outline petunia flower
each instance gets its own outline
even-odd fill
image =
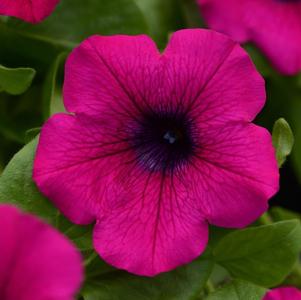
[[[297,288],[293,287],[282,287],[271,290],[267,293],[263,300],[300,300],[301,298],[301,293]]]
[[[301,1],[297,0],[229,0],[225,1],[217,0],[197,0],[200,6],[202,15],[210,28],[227,34],[235,40],[241,43],[251,42],[258,46],[277,69],[284,74],[288,75],[292,75],[301,71]]]
[[[250,123],[263,106],[265,101],[264,82],[244,50],[226,36],[211,31],[195,29],[175,32],[164,52],[160,54],[152,40],[146,36],[92,36],[73,51],[67,61],[64,88],[64,104],[69,113],[56,114],[43,126],[34,164],[33,177],[39,188],[69,219],[78,224],[87,224],[96,220],[94,231],[94,246],[102,258],[112,265],[140,275],[152,276],[192,261],[204,251],[208,238],[208,223],[220,226],[240,228],[249,224],[261,215],[267,208],[269,199],[278,189],[278,170],[270,135],[265,129]]]
[[[83,273],[80,254],[70,242],[65,237],[48,225],[39,220],[34,216],[20,212],[17,208],[9,205],[0,205],[0,300],[71,300],[80,286],[83,277]]]
[[[31,23],[38,23],[50,15],[60,1],[61,0],[0,0],[0,15],[10,16],[19,18]]]

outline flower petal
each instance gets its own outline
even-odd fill
[[[1,299],[10,300],[42,300],[46,299],[53,300],[71,300],[75,293],[79,288],[82,280],[83,274],[80,255],[67,239],[58,232],[31,215],[23,214],[13,207],[4,205],[0,206],[0,245],[1,252],[0,261],[0,291]]]
[[[51,14],[57,4],[58,4],[60,0],[2,0],[0,4],[0,14],[19,18],[31,23],[36,23],[41,22],[45,18]]]
[[[208,238],[208,226],[201,213],[196,207],[194,202],[190,200],[186,190],[181,182],[181,178],[174,178],[157,173],[149,174],[137,174],[137,178],[129,176],[123,197],[115,205],[115,210],[99,219],[94,229],[94,247],[103,259],[114,266],[138,275],[151,276],[171,270],[183,264],[189,263],[203,252],[206,246]]]
[[[185,30],[175,34],[162,57],[147,37],[93,37],[87,40],[72,53],[67,63],[64,93],[66,108],[76,115],[59,114],[52,117],[43,127],[34,165],[33,177],[41,191],[73,222],[83,224],[97,220],[94,235],[94,245],[99,254],[110,264],[140,275],[153,276],[193,260],[204,250],[208,236],[206,218],[214,224],[238,228],[249,223],[267,208],[267,199],[278,189],[278,170],[270,138],[265,131],[249,124],[263,106],[265,97],[264,84],[246,53],[235,43],[223,35],[204,30]],[[160,146],[161,130],[156,128],[153,138],[152,125],[155,121],[149,115],[161,118],[192,118],[184,124],[189,135],[189,153],[193,167],[188,159],[170,167],[168,163],[157,158],[162,152],[155,152],[151,139]],[[196,145],[199,149],[196,160],[192,158]],[[258,140],[262,140],[261,146],[252,147]],[[224,208],[223,193],[229,203]],[[185,114],[177,115],[178,109],[183,109]],[[256,178],[263,175],[262,181]],[[167,155],[166,161],[172,160]],[[231,159],[232,152],[236,155]]]
[[[292,300],[300,300],[301,298],[301,291],[294,287],[280,287],[272,290],[267,293],[263,300],[287,300],[285,299]]]
[[[200,9],[202,16],[210,27],[214,30],[227,34],[235,40],[239,42],[243,42],[247,41],[249,37],[247,31],[244,26],[244,18],[245,4],[248,0],[243,1],[233,0],[224,1],[214,0],[197,0],[198,4],[200,5]]]
[[[259,0],[247,0],[243,1],[235,0],[230,0],[226,2],[217,0],[199,0],[201,11],[210,28],[227,34],[239,42],[253,42],[264,52],[279,71],[285,74],[290,75],[295,74],[301,70],[301,3],[270,0],[265,1]]]
[[[168,76],[165,82],[166,98],[173,101],[173,105],[181,105],[194,119],[198,118],[201,123],[210,126],[223,124],[227,120],[237,120],[251,121],[263,107],[265,100],[265,95],[264,82],[262,78],[256,70],[247,53],[237,44],[225,36],[212,31],[204,30],[182,30],[175,33],[172,37],[168,46],[163,55],[165,59],[167,72]]]
[[[228,125],[208,131],[203,135],[197,156],[198,160],[193,161],[195,172],[191,173],[193,180],[190,188],[194,190],[196,197],[196,201],[199,201],[203,212],[209,223],[219,226],[226,227],[244,227],[254,221],[263,213],[267,210],[267,201],[279,190],[279,172],[275,156],[275,151],[272,145],[270,134],[263,128],[251,124],[233,123],[232,125]]]
[[[185,198],[187,194],[185,187],[180,188],[180,182],[171,182],[170,178],[161,177],[161,172],[145,170],[137,160],[137,155],[123,139],[122,132],[118,137],[121,141],[111,139],[117,136],[111,127],[107,128],[105,123],[99,123],[98,119],[81,115],[74,116],[63,114],[54,115],[44,126],[41,135],[34,166],[34,178],[41,191],[54,202],[63,213],[75,223],[83,223],[82,213],[92,216],[98,220],[95,231],[95,247],[103,258],[109,263],[134,273],[151,276],[191,261],[199,255],[205,247],[207,242],[207,225],[200,210],[195,209],[194,203]]]
[[[120,126],[113,126],[104,119],[99,120],[79,114],[75,116],[64,114],[58,114],[51,117],[43,127],[41,134],[34,163],[33,177],[41,192],[54,202],[57,207],[70,219],[77,224],[87,224],[93,221],[100,211],[102,214],[107,208],[109,204],[105,201],[108,186],[114,183],[114,177],[116,172],[123,167],[127,170],[131,168],[126,164],[129,161],[135,161],[131,148],[127,142],[122,121]]]
[[[85,41],[77,48],[72,53],[68,59],[65,71],[66,71],[64,89],[64,103],[68,111],[78,113],[83,112],[90,115],[95,116],[105,113],[111,113],[123,107],[125,112],[140,112],[142,108],[150,104],[144,99],[149,99],[150,95],[145,93],[155,93],[157,90],[157,86],[155,73],[158,66],[160,54],[153,41],[148,37],[143,35],[137,36],[128,36],[119,35],[110,37],[100,36],[91,37]]]

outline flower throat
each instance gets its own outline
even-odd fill
[[[158,171],[169,172],[184,165],[188,162],[194,151],[193,132],[193,125],[186,115],[174,112],[149,112],[143,115],[135,129],[132,140],[134,149],[135,149],[139,163],[146,169],[152,171]]]

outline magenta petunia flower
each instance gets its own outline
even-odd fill
[[[271,61],[276,68],[281,72],[288,75],[292,75],[301,71],[301,1],[297,0],[229,0],[225,1],[217,0],[197,0],[200,6],[201,12],[209,27],[213,29],[227,34],[240,43],[251,42],[257,45]]]
[[[263,300],[301,300],[301,292],[297,289],[294,287],[281,287],[272,290],[267,293]]]
[[[31,23],[36,23],[40,22],[52,13],[52,12],[60,0],[0,0],[0,14],[3,15],[15,17],[19,18]]]
[[[41,191],[72,221],[79,224],[86,224],[97,220],[94,230],[94,246],[103,259],[115,266],[137,274],[151,276],[189,262],[202,253],[206,246],[208,237],[208,223],[228,227],[243,227],[255,220],[267,209],[267,200],[278,190],[278,171],[270,134],[264,129],[250,123],[263,106],[265,99],[264,82],[244,50],[226,36],[208,30],[184,30],[174,33],[163,55],[158,51],[153,41],[146,36],[115,36],[111,37],[93,36],[82,43],[68,58],[64,86],[64,101],[66,109],[72,114],[56,114],[43,126],[35,160],[33,177]]]
[[[0,300],[71,300],[79,288],[83,277],[83,272],[81,264],[81,257],[79,253],[75,248],[65,237],[55,230],[32,215],[21,213],[17,208],[7,205],[0,205]]]

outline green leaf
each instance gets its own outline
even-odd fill
[[[50,223],[55,224],[58,217],[58,212],[46,198],[41,195],[32,180],[32,166],[36,147],[38,139],[36,138],[23,148],[14,156],[5,169],[0,178],[0,202],[9,203],[19,206],[23,210],[37,215],[45,219]]]
[[[41,128],[42,127],[35,127],[37,128],[32,128],[30,129],[25,132],[25,136],[24,140],[26,144],[30,142],[38,135],[39,135]]]
[[[209,291],[213,288],[214,290],[214,287],[218,287],[222,285],[231,280],[231,277],[229,273],[225,268],[218,264],[214,264],[214,267],[210,276],[209,280],[206,285],[204,292],[205,292],[209,290]]]
[[[257,47],[252,44],[247,44],[243,46],[250,56],[251,56],[252,60],[256,66],[256,67],[262,75],[263,76],[268,78],[272,76],[274,72],[274,70],[270,63],[269,63],[267,59]]]
[[[272,207],[269,211],[270,215],[271,215],[273,220],[275,221],[279,221],[288,220],[297,219],[301,220],[301,215],[293,211],[288,210],[281,207]]]
[[[33,161],[38,140],[38,136],[22,148],[12,159],[4,170],[0,177],[0,203],[9,203],[18,206],[24,211],[34,214],[44,219],[49,223],[55,226],[64,233],[77,245],[80,250],[88,250],[93,248],[91,238],[92,240],[92,226],[80,226],[73,224],[63,217],[56,208],[52,205],[50,201],[41,194],[32,180],[32,175]]]
[[[0,22],[0,36],[1,44],[0,51],[1,63],[8,65],[21,65],[34,67],[39,73],[47,71],[50,65],[59,53],[73,48],[85,39],[94,34],[106,35],[119,34],[132,34],[149,33],[148,27],[142,13],[133,0],[65,0],[60,2],[53,14],[41,23],[33,25],[11,18],[6,22]]]
[[[179,2],[178,0],[134,0],[143,13],[147,23],[150,29],[150,34],[157,43],[160,48],[164,48],[168,39],[169,34],[174,31],[180,28],[183,28],[183,22]]]
[[[136,34],[148,31],[145,21],[141,12],[136,5],[133,0],[116,0],[112,1],[100,0],[65,0],[60,2],[53,14],[40,24],[34,25],[20,21],[15,19],[11,19],[5,23],[9,28],[13,28],[15,31],[31,38],[45,41],[49,43],[56,44],[71,49],[83,40],[94,34],[103,34],[108,35],[120,33],[129,34]]]
[[[292,269],[301,249],[301,229],[300,222],[296,220],[284,221],[265,226],[253,227],[233,232],[224,237],[213,250],[214,260],[228,270],[233,277],[243,279],[259,285],[268,287],[276,285],[282,282]]]
[[[279,168],[283,165],[285,161],[287,156],[291,153],[294,143],[294,137],[291,129],[289,125],[284,118],[280,118],[274,123],[272,138],[273,136],[273,144],[276,150],[276,156]]]
[[[186,266],[181,267],[171,272],[165,273],[152,278],[137,276],[121,271],[115,270],[110,267],[106,268],[107,272],[104,272],[103,266],[99,266],[100,274],[91,277],[89,269],[87,271],[87,283],[82,292],[82,295],[85,300],[144,300],[183,300],[196,299],[207,280],[212,270],[213,264],[211,261],[200,258]]]
[[[62,215],[60,214],[57,221],[56,226],[59,230],[65,234],[69,239],[73,241],[79,250],[84,251],[92,250],[93,248],[92,240],[94,223],[93,224],[86,226],[80,226],[72,223]]]
[[[25,133],[27,129],[37,127],[42,123],[41,112],[42,104],[40,100],[41,98],[41,88],[39,84],[39,77],[37,77],[37,80],[35,80],[29,89],[23,94],[17,97],[6,93],[0,93],[0,133],[8,140],[18,143],[17,148],[12,152],[8,154],[10,158],[25,142]]]
[[[301,113],[301,103],[300,90],[298,96],[295,100],[291,105],[291,119],[290,121],[293,127],[295,136],[295,142],[293,151],[292,156],[293,166],[295,170],[298,177],[299,182],[301,185],[301,154],[300,156],[301,150],[301,117],[300,119]]]
[[[245,281],[239,280],[235,280],[230,283],[226,285],[210,295],[209,296],[206,300],[262,300],[262,299],[266,292],[266,289]]]
[[[1,65],[0,66],[0,92],[3,91],[13,95],[18,95],[23,93],[29,88],[36,73],[34,69],[28,68],[7,68]]]
[[[201,19],[201,14],[197,1],[193,0],[180,0],[182,10],[182,14],[184,18],[185,22],[185,26],[183,27],[194,28],[201,28],[206,27],[205,22]]]
[[[68,53],[64,52],[59,54],[50,68],[44,83],[43,92],[43,97],[44,115],[45,119],[46,119],[53,114],[59,112],[64,112],[65,110],[64,105],[62,99],[62,88],[64,73],[64,66],[66,58]]]

